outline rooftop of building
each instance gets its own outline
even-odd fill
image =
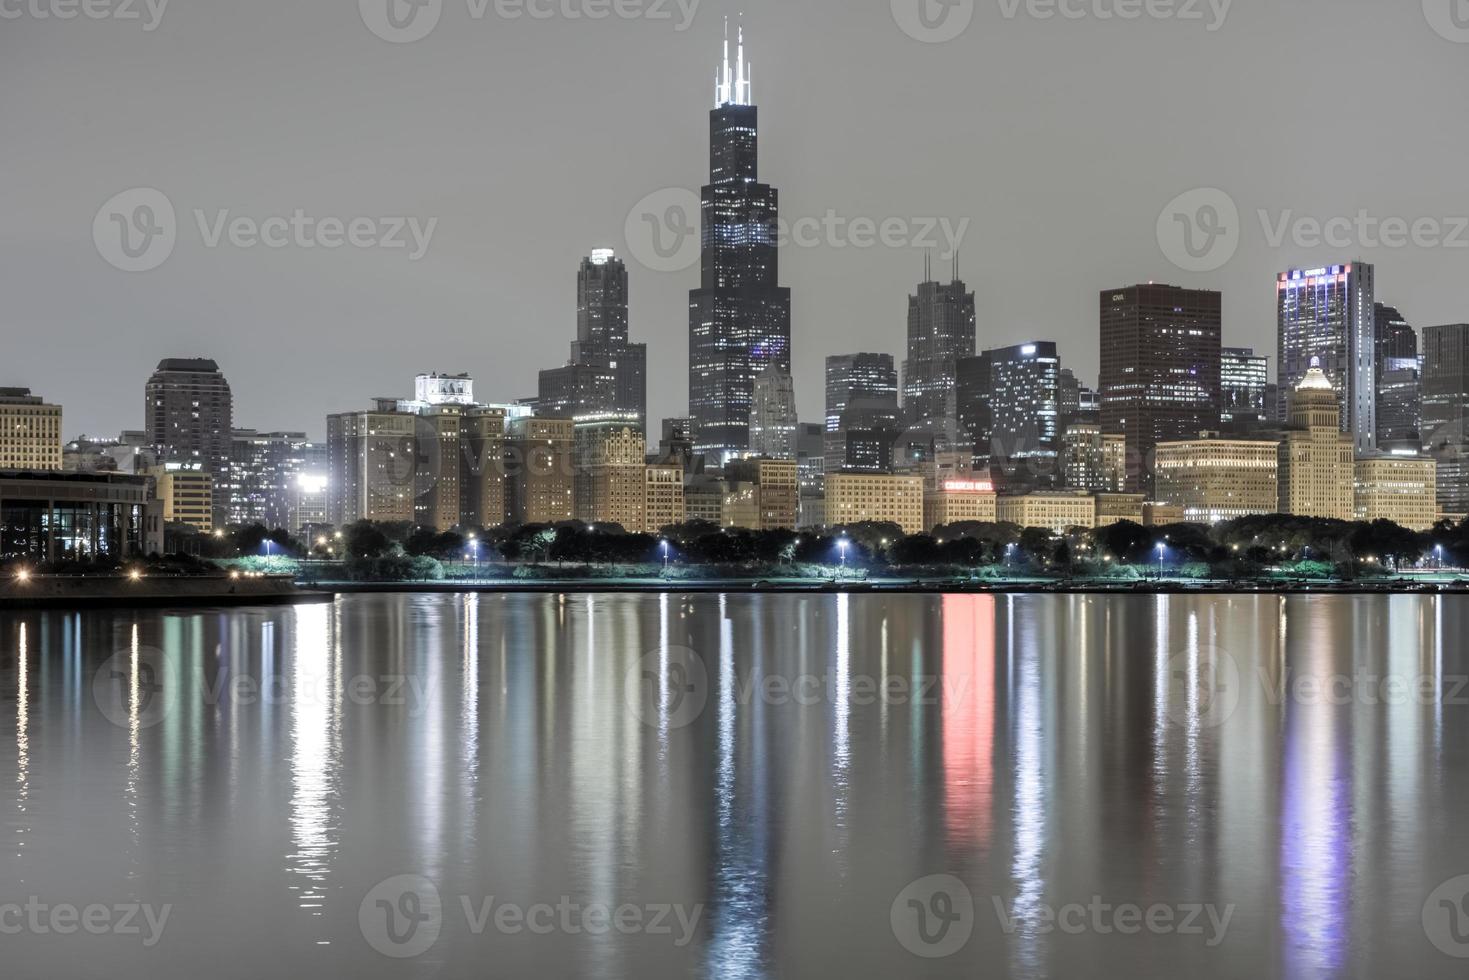
[[[219,373],[218,365],[214,360],[201,358],[171,358],[160,361],[156,370],[161,373]]]

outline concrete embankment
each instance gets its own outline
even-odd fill
[[[205,606],[244,606],[331,601],[331,594],[298,589],[289,576],[138,576],[63,576],[23,575],[0,580],[0,610],[47,608]]]

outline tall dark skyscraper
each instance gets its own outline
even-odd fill
[[[1221,428],[1234,435],[1249,434],[1268,424],[1273,417],[1267,404],[1270,385],[1269,358],[1265,355],[1257,355],[1252,348],[1223,348],[1221,362]]]
[[[890,461],[890,446],[900,433],[897,372],[892,355],[876,353],[829,356],[826,361],[826,405],[825,444],[826,473],[847,469],[882,470]]]
[[[909,299],[907,356],[903,372],[904,412],[907,425],[957,434],[956,378],[958,361],[976,354],[976,324],[975,297],[957,277],[957,260],[953,280],[947,284],[932,281],[931,272],[926,268],[926,280]]]
[[[1196,439],[1202,431],[1218,431],[1220,422],[1222,334],[1222,296],[1218,292],[1147,283],[1101,294],[1101,407],[1104,432],[1125,435],[1127,460],[1126,491],[1153,494],[1155,446],[1161,442]]]
[[[1379,303],[1375,306],[1376,392],[1376,426],[1379,447],[1385,449],[1405,448],[1421,443],[1422,413],[1421,370],[1417,332],[1396,308]]]
[[[1056,344],[1052,342],[1034,342],[985,352],[991,371],[989,402],[991,421],[990,466],[999,486],[1012,493],[1024,493],[1057,487],[1060,442],[1059,421],[1059,381],[1060,367]]]
[[[702,285],[690,294],[690,414],[697,420],[696,449],[721,463],[749,452],[754,381],[772,363],[788,374],[791,370],[791,291],[778,285],[778,191],[758,181],[758,112],[753,99],[741,28],[735,66],[731,68],[726,35],[723,64],[716,78],[715,106],[710,116],[710,183],[702,189]]]
[[[231,387],[215,361],[204,359],[167,359],[160,362],[145,387],[145,428],[147,445],[155,452],[160,463],[195,466],[214,477],[215,524],[222,527],[227,522],[230,506],[230,463],[233,446],[233,408]]]
[[[630,343],[628,307],[629,292],[627,266],[609,249],[597,249],[581,263],[577,283],[577,339],[572,345],[572,356],[567,366],[541,373],[537,409],[547,416],[575,419],[608,416],[635,422],[640,430],[646,431],[647,375],[647,345]]]

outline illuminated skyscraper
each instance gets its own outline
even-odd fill
[[[1422,445],[1422,363],[1419,354],[1417,333],[1396,309],[1379,303],[1375,310],[1377,432],[1379,447],[1385,449],[1403,449]]]
[[[1101,294],[1101,411],[1104,433],[1125,436],[1126,492],[1153,494],[1154,452],[1158,443],[1196,438],[1201,432],[1219,429],[1221,370],[1222,296],[1218,292],[1147,283]]]
[[[899,433],[898,376],[892,355],[875,352],[827,357],[826,364],[825,468],[828,473],[859,465],[864,469],[888,465],[875,457],[888,458],[887,452],[850,452],[853,447],[869,446],[885,438],[889,446]],[[860,435],[849,440],[848,427],[868,432],[875,428],[888,434],[882,437]]]
[[[577,339],[572,345],[571,360],[566,366],[541,373],[537,409],[545,415],[575,419],[609,415],[635,418],[640,432],[646,429],[647,346],[630,342],[628,307],[628,274],[625,264],[609,249],[596,249],[579,267],[577,293]]]
[[[153,449],[159,463],[196,465],[213,478],[216,489],[214,523],[221,526],[227,522],[229,505],[228,483],[233,431],[232,394],[230,385],[214,361],[203,359],[165,359],[147,382],[145,393],[145,419],[147,444]]]
[[[907,425],[927,429],[933,432],[958,434],[957,375],[959,361],[976,354],[976,326],[975,297],[957,277],[957,260],[953,280],[947,284],[932,281],[931,272],[909,299],[906,359],[903,372],[904,414]]]
[[[795,459],[798,421],[793,382],[790,374],[771,364],[755,381],[751,419],[750,451],[752,455],[781,459]]]
[[[1352,433],[1358,454],[1369,454],[1377,447],[1375,267],[1360,262],[1308,270],[1290,270],[1278,275],[1279,389],[1282,397],[1297,389],[1316,359],[1342,399],[1342,431]]]
[[[1052,342],[1036,342],[985,352],[991,371],[989,402],[991,418],[990,469],[1003,492],[1026,493],[1039,489],[1050,489],[1058,486],[1059,450],[1058,412],[1060,369],[1056,344]]]
[[[710,183],[702,189],[702,277],[700,287],[690,293],[690,413],[696,420],[696,449],[721,463],[746,453],[750,447],[750,425],[755,379],[771,364],[791,373],[791,291],[778,285],[778,191],[758,181],[758,118],[740,29],[735,69],[730,64],[727,35],[722,69],[716,77],[715,106],[711,113]]]
[[[1257,355],[1252,348],[1223,348],[1221,359],[1221,409],[1220,422],[1223,429],[1237,433],[1250,432],[1266,424],[1272,416],[1267,407],[1268,390],[1270,385],[1269,358],[1264,355]]]

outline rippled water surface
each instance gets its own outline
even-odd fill
[[[0,615],[0,973],[9,977],[825,977],[1460,978],[1468,974],[1469,846],[1469,603],[1436,597],[350,596],[333,605],[257,610]]]

